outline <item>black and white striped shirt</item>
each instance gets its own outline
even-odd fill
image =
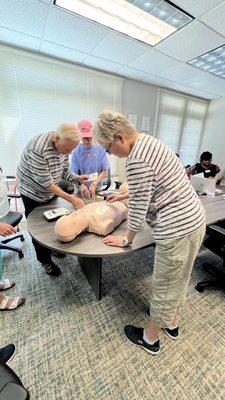
[[[62,178],[73,182],[77,182],[77,175],[69,171],[69,154],[59,154],[53,146],[51,139],[52,132],[36,136],[29,142],[23,151],[17,170],[17,175],[19,184],[18,189],[21,194],[39,202],[42,203],[47,201],[54,197],[54,193],[48,190],[47,187],[53,183],[58,183]]]
[[[134,231],[138,231],[143,229],[145,221],[152,227],[155,240],[179,238],[184,236],[192,232],[202,225],[205,221],[205,214],[204,209],[198,197],[187,176],[186,172],[179,159],[171,149],[165,144],[159,140],[151,136],[145,134],[141,134],[135,143],[126,161],[126,172],[129,189],[129,201],[128,228]]]

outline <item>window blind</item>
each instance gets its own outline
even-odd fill
[[[155,133],[158,138],[168,144],[174,151],[180,155],[181,161],[184,165],[193,165],[197,160],[200,144],[208,107],[208,102],[190,97],[163,90],[159,90],[158,109],[157,116],[156,129]]]
[[[14,175],[22,151],[26,143],[35,135],[53,130],[61,123],[64,122],[76,124],[81,118],[88,118],[93,122],[98,114],[105,109],[110,109],[121,112],[121,102],[123,79],[81,67],[46,56],[7,46],[0,44],[0,126],[1,132],[0,165],[6,175]],[[110,155],[110,162],[112,175],[118,175],[116,158]]]

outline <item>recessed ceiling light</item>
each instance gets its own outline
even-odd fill
[[[198,68],[214,74],[223,78],[225,77],[225,45],[224,45],[220,47],[202,55],[188,62],[188,63],[197,67]]]
[[[167,0],[80,0],[55,0],[54,4],[78,15],[86,18],[143,42],[153,46],[160,42],[174,32],[194,19],[193,17]]]

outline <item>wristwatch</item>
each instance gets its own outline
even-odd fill
[[[122,240],[123,247],[125,247],[129,246],[132,242],[129,242],[127,238],[128,237],[123,237]]]

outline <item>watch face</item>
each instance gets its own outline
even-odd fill
[[[125,236],[122,241],[123,245],[126,246],[128,245],[128,240]]]

